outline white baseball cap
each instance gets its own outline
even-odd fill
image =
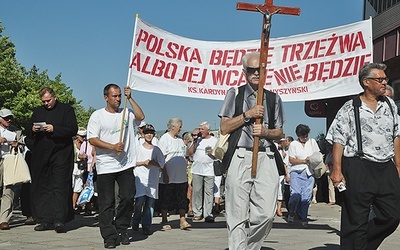
[[[8,109],[1,109],[0,112],[0,117],[4,118],[9,116],[13,116],[14,118],[14,116],[10,110]]]
[[[146,124],[147,126],[147,122],[145,121],[141,121],[140,125],[137,127],[141,128],[145,126]]]

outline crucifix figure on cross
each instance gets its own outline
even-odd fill
[[[257,100],[257,105],[261,105],[263,97],[263,89],[265,82],[265,74],[267,63],[269,41],[271,22],[272,15],[276,14],[299,15],[300,13],[300,9],[291,7],[275,6],[273,4],[273,0],[265,0],[265,4],[255,4],[239,2],[237,4],[237,10],[241,10],[259,12],[263,15],[262,33],[261,37],[260,54],[260,63],[259,82]],[[251,173],[253,178],[255,177],[257,169],[258,150],[259,142],[259,137],[255,135],[254,140],[253,151],[252,164],[252,168]],[[262,119],[256,119],[255,123],[260,124]]]

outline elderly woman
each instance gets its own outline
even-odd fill
[[[317,142],[312,138],[308,138],[310,129],[307,125],[299,124],[295,131],[298,139],[292,142],[289,147],[288,153],[291,166],[290,173],[290,191],[288,223],[293,224],[294,222],[294,216],[296,212],[300,216],[302,227],[307,227],[308,225],[307,215],[312,196],[312,192],[314,184],[314,178],[308,167],[309,163],[309,159],[312,154],[320,151]]]
[[[179,210],[180,218],[180,229],[184,230],[190,228],[191,226],[186,220],[185,215],[188,204],[187,199],[188,182],[187,173],[187,166],[185,157],[186,155],[186,147],[182,139],[178,137],[178,135],[182,128],[182,120],[179,118],[171,118],[167,124],[167,131],[160,139],[158,145],[165,157],[165,165],[162,170],[162,174],[160,178],[159,192],[159,196],[161,209],[163,229],[168,231],[172,227],[166,223],[168,223],[167,217],[167,213],[169,209],[177,208]]]

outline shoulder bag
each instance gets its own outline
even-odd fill
[[[88,163],[88,159],[87,157],[85,158],[80,159],[77,163],[78,165],[78,169],[81,170],[87,170]],[[88,141],[84,141],[86,142],[85,145],[85,154],[87,154],[87,149]]]
[[[231,161],[232,157],[234,153],[242,131],[242,127],[240,127],[231,134],[226,135],[219,139],[220,143],[227,149],[224,152],[221,146],[220,148],[223,153],[220,160],[217,156],[219,156],[217,146],[214,147],[215,149],[214,153],[217,159],[214,160],[213,164],[214,172],[215,176],[222,176],[227,170]],[[235,110],[234,117],[240,115],[243,111],[244,94],[245,90],[244,85],[238,88],[236,95],[235,102]],[[218,140],[217,143],[218,145]]]
[[[270,91],[266,90],[264,90],[264,92],[266,96],[267,107],[268,113],[268,129],[273,129],[275,128],[274,124],[275,116],[275,104],[276,94]],[[270,144],[270,148],[274,155],[275,160],[279,175],[284,175],[286,174],[284,164],[282,157],[273,141],[269,140]]]
[[[4,167],[3,178],[4,186],[13,185],[21,183],[27,183],[31,182],[31,177],[30,173],[29,168],[23,156],[18,147],[12,147],[9,154],[4,155],[3,166]]]

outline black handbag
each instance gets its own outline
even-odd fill
[[[282,157],[279,151],[276,147],[276,146],[272,141],[270,147],[271,151],[273,151],[276,164],[279,175],[284,175],[286,174],[285,169],[285,165],[283,161]]]
[[[222,161],[220,160],[214,160],[213,164],[214,172],[215,176],[221,176],[226,172],[226,168],[223,165]]]
[[[86,158],[85,158],[81,159],[81,160],[77,162],[78,166],[78,169],[81,170],[86,170],[88,165],[88,159]]]
[[[82,158],[84,159],[79,159],[81,160],[77,161],[78,166],[77,166],[79,170],[87,170],[88,162],[88,158]],[[85,149],[85,155],[87,152],[87,146],[88,142],[86,140]]]

